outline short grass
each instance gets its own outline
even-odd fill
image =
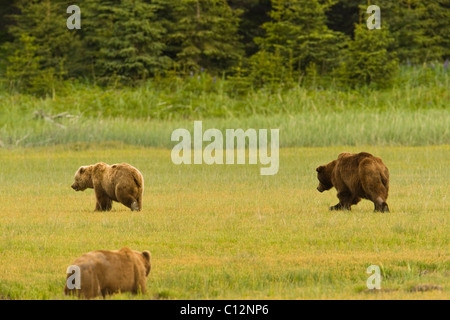
[[[78,144],[64,146],[0,150],[0,193],[3,199],[0,214],[0,299],[64,299],[65,271],[75,258],[88,251],[99,249],[117,249],[125,245],[137,250],[151,250],[153,267],[147,282],[148,294],[139,296],[124,294],[112,296],[108,299],[418,299],[450,299],[449,213],[450,146],[410,147],[362,147],[284,148],[280,150],[280,170],[276,176],[260,176],[258,165],[173,165],[170,158],[170,150],[143,147]],[[363,151],[371,152],[383,158],[391,173],[389,204],[392,212],[386,214],[374,213],[372,203],[364,200],[349,212],[329,212],[328,207],[336,203],[335,191],[320,194],[316,190],[315,167],[331,160],[343,151]],[[92,164],[100,161],[110,163],[129,162],[141,170],[145,178],[144,210],[134,214],[120,204],[114,203],[112,212],[94,212],[94,191],[74,192],[70,187],[74,173],[80,165]],[[371,265],[379,265],[382,271],[381,290],[368,291],[366,269]],[[423,284],[435,285],[438,289],[414,293],[414,287]]]

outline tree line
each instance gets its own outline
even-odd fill
[[[52,84],[69,79],[82,79],[101,85],[137,85],[149,79],[156,80],[171,77],[186,77],[202,72],[217,77],[226,78],[240,90],[270,86],[285,87],[317,81],[335,81],[344,86],[353,87],[364,85],[379,87],[389,86],[400,64],[421,64],[429,62],[442,62],[450,57],[449,37],[450,5],[449,0],[379,0],[375,1],[353,0],[92,0],[4,0],[0,12],[0,77],[9,89],[21,92],[40,93]],[[381,7],[381,29],[369,30],[365,24],[369,15],[365,11],[371,3]],[[74,4],[81,8],[81,30],[69,30],[65,24],[69,15],[66,11],[68,6]]]

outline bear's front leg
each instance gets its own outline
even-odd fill
[[[330,212],[331,211],[338,210],[342,210],[344,209],[341,203],[339,201],[339,203],[333,206],[329,207]]]
[[[99,188],[94,188],[95,193],[96,197],[96,204],[95,211],[108,211],[112,209],[112,201],[107,195],[104,191]]]
[[[351,193],[349,191],[345,190],[346,191],[342,191],[338,192],[337,196],[339,200],[339,203],[336,205],[332,207],[330,207],[330,210],[351,210],[351,206],[353,203],[353,197]]]
[[[110,211],[112,208],[112,200],[111,200],[108,198],[102,198],[101,200],[97,200],[96,204],[95,211]]]

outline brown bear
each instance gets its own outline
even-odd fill
[[[116,201],[121,203],[129,208],[133,211],[140,211],[142,208],[142,199],[144,187],[144,180],[142,174],[135,168],[127,163],[115,164],[110,166],[102,162],[93,165],[80,167],[76,173],[74,179],[75,180],[71,187],[76,191],[83,191],[88,188],[93,188],[96,196],[96,202],[95,211],[109,211],[112,207],[112,201]]]
[[[328,190],[334,186],[337,191],[337,195],[339,203],[329,208],[331,210],[351,210],[351,206],[357,204],[362,198],[370,200],[375,204],[375,211],[389,212],[389,208],[386,202],[388,196],[389,184],[389,172],[381,158],[376,157],[369,153],[362,152],[357,154],[343,153],[339,154],[338,159],[316,168],[319,185],[316,189],[320,192]]]
[[[147,277],[151,269],[151,253],[146,250],[142,252],[132,250],[126,246],[118,250],[111,251],[107,250],[100,250],[89,252],[76,259],[73,263],[71,267],[76,266],[79,268],[79,277],[78,290],[77,286],[75,274],[71,272],[67,274],[64,292],[67,295],[75,295],[79,297],[89,299],[101,296],[105,297],[108,294],[112,294],[120,292],[131,292],[135,294],[139,292],[145,295]],[[71,290],[69,288],[68,283],[70,283]]]

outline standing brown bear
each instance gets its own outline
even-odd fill
[[[78,284],[74,273],[71,272],[67,274],[65,287],[64,291],[66,295],[74,294],[83,298],[89,299],[119,292],[146,293],[146,285],[147,277],[151,269],[151,256],[150,252],[146,250],[142,252],[132,250],[126,246],[118,250],[111,251],[107,250],[100,250],[88,252],[75,260],[71,265],[78,267],[79,275],[79,282]]]
[[[351,210],[351,206],[358,203],[362,198],[370,200],[375,204],[375,211],[389,212],[389,208],[386,202],[388,196],[389,184],[389,172],[382,159],[366,152],[362,152],[357,154],[343,153],[339,154],[338,159],[316,168],[319,185],[316,189],[320,192],[328,190],[334,186],[337,190],[338,204],[329,208],[331,210]]]
[[[142,174],[135,168],[127,163],[115,164],[111,166],[102,162],[94,165],[80,167],[76,173],[74,179],[75,180],[71,187],[76,191],[83,191],[88,188],[93,188],[96,196],[96,202],[95,211],[109,211],[112,207],[112,201],[116,201],[121,203],[129,208],[133,211],[140,211],[142,208],[142,199],[144,187],[144,180]]]

